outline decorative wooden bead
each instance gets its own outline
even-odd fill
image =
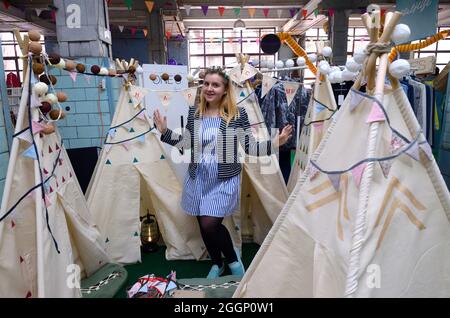
[[[29,52],[30,50],[33,54],[38,55],[42,52],[42,45],[38,42],[33,41],[29,43]]]
[[[33,63],[32,67],[33,71],[34,74],[38,75],[43,73],[45,69],[44,65],[40,63],[35,63],[37,62]]]
[[[52,120],[57,120],[60,116],[59,120],[60,119],[64,119],[65,117],[65,112],[63,110],[57,109],[52,109],[54,110],[50,111],[49,115]],[[59,115],[61,112],[61,115],[59,116]]]
[[[163,73],[161,76],[162,80],[166,81],[169,80],[169,75],[167,73]]]
[[[155,74],[150,74],[149,78],[151,78],[149,79],[153,81],[157,79],[157,75]]]
[[[82,63],[78,63],[76,66],[77,71],[80,73],[84,73],[85,71],[85,65],[81,64]]]
[[[35,30],[32,30],[28,32],[28,36],[31,41],[40,41],[41,35],[39,31]]]
[[[57,94],[56,95],[59,102],[65,102],[67,99],[67,95],[63,92],[57,92]]]
[[[45,115],[46,114],[52,110],[52,108],[51,104],[45,101],[43,103],[42,101],[40,108],[41,112]]]
[[[61,59],[59,55],[56,53],[53,53],[49,54],[48,58],[51,64],[54,65],[58,64],[59,63]]]
[[[93,65],[91,68],[91,72],[94,74],[98,74],[100,71],[100,67],[97,65]]]
[[[73,71],[76,67],[76,63],[70,60],[65,60],[65,69],[69,71]]]
[[[182,78],[182,76],[178,74],[177,73],[174,77],[174,80],[177,82],[181,82]]]

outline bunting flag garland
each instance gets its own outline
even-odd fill
[[[153,1],[145,1],[145,3],[147,7],[149,13],[151,13],[153,9],[154,3]]]
[[[248,8],[248,12],[250,17],[253,18],[254,15],[256,10],[255,8]]]
[[[329,8],[328,11],[329,16],[332,17],[334,16],[334,9],[333,8]]]
[[[23,152],[22,151],[22,156],[31,158],[35,160],[37,160],[37,153],[36,153],[34,145],[32,145],[28,148]]]
[[[314,16],[317,17],[319,13],[319,9],[317,7],[314,11]]]
[[[112,164],[110,160],[108,158],[105,164],[107,165],[111,165]]]
[[[223,6],[219,6],[218,9],[219,15],[222,16],[223,16],[225,9]]]
[[[387,160],[383,161],[379,161],[380,166],[384,176],[387,180],[392,164],[393,164],[393,160]]]
[[[269,8],[265,8],[263,9],[263,13],[266,19],[267,18],[268,18],[270,8],[269,10]]]
[[[131,29],[130,30],[132,35],[134,36],[137,30],[137,28],[135,27],[131,27]]]
[[[291,9],[289,9],[291,19],[292,18],[293,18],[296,13],[297,9],[293,8]]]
[[[361,104],[362,100],[364,100],[365,97],[362,95],[357,93],[352,90],[351,89],[350,104],[349,102],[350,111],[352,112],[355,108]]]
[[[45,10],[38,8],[36,8],[35,11],[37,16],[39,17],[42,12],[43,11]]]
[[[276,83],[277,81],[276,79],[271,77],[272,76],[263,75],[261,94],[261,98],[263,98],[271,89]]]
[[[204,16],[206,16],[208,11],[209,6],[207,5],[201,5],[202,13],[203,11]]]
[[[145,141],[145,135],[142,135],[137,138],[137,139],[140,143],[144,143]]]
[[[76,77],[77,79],[78,72],[72,71],[70,72],[69,73],[69,74],[73,82],[76,82]]]
[[[122,145],[127,151],[129,148],[129,142],[127,141],[124,142],[119,144]]]
[[[432,150],[428,142],[425,142],[419,145],[419,146],[425,154],[427,156],[428,160],[432,160],[433,159],[433,155]]]
[[[308,11],[307,13],[307,10],[303,9],[302,11],[302,15],[304,19],[306,19]]]
[[[113,128],[109,130],[108,134],[110,135],[111,139],[112,139],[114,138],[117,131],[117,129]]]
[[[243,82],[253,77],[257,74],[258,71],[252,66],[250,64],[246,63],[242,71],[241,75],[240,82]]]
[[[173,93],[174,92],[168,91],[161,91],[157,93],[160,99],[161,103],[164,107],[167,112]]]
[[[38,133],[46,128],[44,125],[38,122],[34,121],[32,121],[32,128],[33,134],[34,134]]]
[[[241,68],[239,64],[238,66],[237,66],[230,70],[228,74],[231,80],[238,84],[240,83],[241,75]]]
[[[366,123],[370,123],[374,122],[385,121],[386,119],[384,113],[379,105],[375,102],[373,102],[371,111],[367,119]]]
[[[418,161],[420,160],[419,153],[419,147],[417,142],[413,142],[413,144],[404,152],[408,155],[415,160]]]
[[[277,9],[277,14],[278,18],[281,18],[283,11],[282,9]]]
[[[399,137],[394,133],[396,132],[392,132],[391,142],[390,145],[390,149],[391,153],[397,152],[396,151],[397,149],[402,148],[405,144],[405,142]]]
[[[184,4],[184,8],[187,16],[188,16],[190,15],[191,5]]]
[[[324,110],[327,109],[326,107],[317,101],[314,101],[314,107],[316,114],[319,113]]]
[[[283,81],[282,82],[286,95],[287,101],[287,105],[289,106],[293,99],[299,87],[299,83],[295,82],[291,82]]]
[[[313,122],[312,124],[314,128],[318,131],[322,130],[324,125],[324,122],[322,121],[318,122]]]
[[[135,108],[141,103],[144,98],[149,92],[149,90],[145,88],[137,86],[131,85],[128,92],[133,105]]]
[[[91,76],[86,74],[83,76],[85,76],[85,80],[89,83],[87,84],[90,84],[91,78]]]
[[[351,171],[354,180],[357,187],[359,188],[360,186],[361,181],[363,173],[367,165],[367,163],[365,162],[352,169]]]
[[[123,25],[119,25],[118,27],[121,33],[123,32],[124,28],[124,26]]]
[[[340,185],[340,181],[341,175],[340,173],[335,173],[337,174],[327,174],[327,175],[331,182],[336,192],[339,192]]]
[[[310,171],[310,175],[309,176],[310,180],[313,180],[317,175],[318,177],[319,171],[315,166],[311,164],[309,167]]]
[[[133,0],[124,0],[125,3],[129,11],[130,9],[131,11],[133,4]]]
[[[194,106],[196,98],[197,92],[197,87],[193,87],[182,91],[184,97],[189,106]]]
[[[137,115],[137,118],[141,120],[145,120],[145,113],[146,112],[142,111]]]
[[[239,18],[240,14],[241,9],[239,8],[234,8],[233,10],[237,18],[238,16]]]
[[[145,27],[142,31],[143,31],[144,35],[144,37],[147,37],[148,31]]]
[[[111,145],[110,144],[106,144],[105,146],[104,144],[104,148],[106,152],[106,153],[110,153],[109,152],[111,149]]]

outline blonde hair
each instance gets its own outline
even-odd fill
[[[238,106],[237,105],[232,84],[227,75],[222,68],[218,67],[214,67],[212,68],[208,68],[205,73],[205,79],[208,74],[218,74],[223,80],[225,87],[225,92],[219,105],[219,115],[225,120],[228,125],[233,118],[238,118],[239,116]],[[201,92],[199,106],[196,111],[201,117],[206,111],[207,103],[202,93]]]

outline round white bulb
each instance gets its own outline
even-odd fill
[[[295,64],[293,60],[291,59],[287,59],[285,63],[286,67],[293,67]]]
[[[359,48],[357,49],[356,49],[353,55],[353,58],[356,63],[361,64],[363,63],[366,57],[365,48]]]
[[[306,61],[304,57],[298,57],[297,60],[297,65],[300,66],[304,66],[306,63]]]
[[[330,82],[331,83],[335,83],[336,77],[336,72],[330,72],[329,76],[328,74],[328,79]]]
[[[332,48],[328,46],[326,46],[322,48],[322,55],[326,57],[330,57],[332,54]]]
[[[105,76],[109,74],[109,72],[107,68],[105,67],[101,67],[100,72],[99,70],[99,75],[101,75]]]
[[[307,55],[308,59],[312,62],[310,63],[315,63],[317,59],[317,55],[313,53],[311,54],[309,54]]]
[[[336,71],[338,72],[333,72],[334,76],[333,74],[334,83],[341,83],[343,81],[342,77],[342,73],[344,72],[340,71]]]
[[[392,76],[398,79],[399,79],[409,74],[410,70],[410,65],[408,61],[403,59],[398,59],[389,65],[389,71]]]
[[[391,37],[392,41],[396,43],[397,44],[407,42],[411,34],[411,32],[409,26],[405,24],[397,24],[394,29]]]
[[[329,74],[331,70],[331,68],[328,62],[326,61],[321,61],[319,64],[318,68],[319,68],[320,73],[325,74]]]
[[[59,63],[54,65],[56,68],[63,69],[65,68],[65,60],[61,58]]]
[[[274,67],[274,62],[272,60],[268,60],[270,61],[267,61],[267,68],[269,69],[273,69]]]
[[[349,81],[354,80],[357,74],[348,70],[349,69],[344,69],[344,71],[342,71],[342,80],[347,81]]]
[[[276,61],[276,65],[275,63],[276,68],[283,68],[284,66],[284,62],[281,60]]]
[[[136,70],[136,71],[138,74],[142,74],[143,73],[143,69],[139,64]]]
[[[45,96],[45,100],[49,102],[52,105],[56,104],[58,101],[58,99],[56,95],[51,93],[50,93]]]
[[[34,87],[34,92],[39,96],[43,95],[43,94],[47,93],[48,89],[48,85],[42,82],[37,82],[39,83],[34,84],[33,89]]]
[[[347,61],[345,67],[351,72],[358,72],[360,70],[361,66],[361,65],[354,60],[354,58],[350,57]]]
[[[194,81],[194,77],[193,76],[189,74],[188,76],[187,74],[187,78],[188,82],[193,82]]]
[[[330,72],[331,73],[340,71],[340,67],[336,66],[332,66]]]

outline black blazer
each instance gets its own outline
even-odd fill
[[[227,126],[226,122],[222,117],[217,138],[218,174],[218,179],[225,179],[233,177],[241,173],[241,164],[238,160],[238,146],[240,144],[248,155],[255,156],[262,156],[271,155],[274,151],[270,140],[261,142],[257,142],[252,134],[250,125],[246,111],[243,107],[238,107],[240,115],[238,118],[233,118]],[[181,136],[169,129],[161,136],[161,141],[167,143],[180,149],[191,149],[191,161],[188,169],[191,178],[195,179],[199,156],[201,152],[201,141],[199,141],[199,133],[200,119],[195,107],[189,107],[189,113],[186,127]]]

